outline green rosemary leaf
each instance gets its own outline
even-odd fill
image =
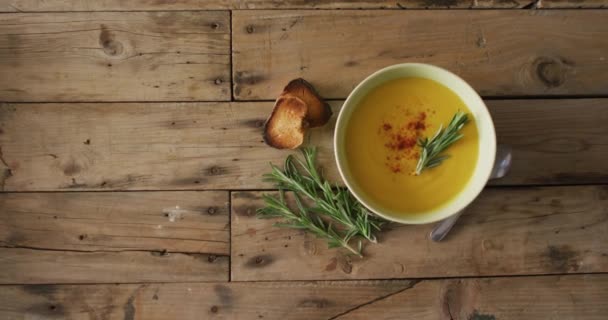
[[[349,244],[354,237],[362,237],[373,243],[377,242],[374,233],[380,230],[385,221],[373,215],[357,201],[346,188],[334,187],[326,180],[316,166],[316,158],[317,152],[315,148],[307,148],[302,151],[302,158],[298,158],[291,155],[286,158],[283,169],[271,164],[271,172],[263,175],[264,180],[273,184],[275,188],[280,189],[279,198],[267,194],[263,196],[265,207],[257,210],[259,218],[283,218],[284,222],[276,224],[276,226],[300,229],[304,229],[314,234],[318,237],[326,239],[330,247],[343,247],[355,254],[360,255],[362,246],[360,240],[356,250]],[[289,191],[293,193],[295,201],[295,210],[292,210],[285,200],[284,191]]]
[[[419,175],[423,170],[435,167],[441,164],[441,163],[450,156],[440,154],[443,152],[451,145],[462,138],[463,134],[459,132],[469,120],[467,114],[458,110],[446,128],[441,125],[435,134],[430,139],[426,138],[418,138],[418,144],[422,149],[419,160],[416,167],[415,174]]]

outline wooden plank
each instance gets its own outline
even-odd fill
[[[230,100],[230,14],[224,11],[204,12],[55,13],[33,14],[1,14],[0,19],[0,68],[4,75],[0,79],[0,101],[154,101],[197,100]]]
[[[3,247],[81,251],[85,252],[106,251],[125,251],[140,250],[229,255],[229,235],[228,192],[206,191],[204,192],[180,192],[72,193],[36,193],[0,194],[0,242]]]
[[[598,272],[608,272],[608,248],[604,245],[608,240],[608,188],[604,186],[577,186],[573,187],[559,187],[498,189],[488,188],[467,210],[447,239],[440,243],[433,242],[427,237],[433,225],[416,226],[392,225],[380,235],[379,244],[369,244],[364,249],[364,258],[351,257],[339,250],[328,249],[325,241],[298,230],[276,228],[271,225],[276,221],[255,218],[255,210],[263,205],[260,192],[238,192],[232,194],[232,215],[231,278],[236,281],[270,280],[357,279],[451,277],[500,275],[549,274]]]
[[[386,9],[457,8],[561,8],[602,8],[608,5],[608,1],[602,0],[512,0],[507,1],[493,0],[409,0],[393,1],[383,0],[379,1],[359,0],[311,1],[291,0],[287,1],[259,0],[233,0],[197,1],[193,0],[171,1],[135,0],[128,1],[116,0],[102,0],[98,1],[78,0],[47,0],[43,1],[35,0],[1,0],[0,5],[0,11],[7,12],[58,11],[112,11],[135,10],[162,10],[245,9],[358,9],[362,8],[373,9]]]
[[[345,98],[354,87],[368,75],[385,66],[406,62],[421,62],[439,65],[460,75],[484,96],[608,95],[608,88],[605,84],[605,75],[608,71],[608,23],[608,11],[600,10],[589,11],[567,10],[545,11],[529,10],[433,11],[273,11],[234,11],[233,16],[233,73],[235,98],[245,100],[274,99],[288,81],[297,77],[303,77],[314,83],[321,95],[327,98]]]
[[[608,122],[608,100],[561,100],[553,101],[545,100],[487,101],[496,128],[498,143],[512,146],[514,158],[511,170],[506,178],[493,181],[492,184],[497,185],[533,184],[537,185],[552,184],[608,183],[608,162],[600,159],[608,159],[608,126],[604,125]]]
[[[229,258],[225,256],[219,256],[195,253],[176,253],[141,251],[122,251],[118,252],[98,251],[84,252],[72,251],[39,250],[16,248],[0,248],[0,284],[30,284],[53,283],[126,283],[149,282],[175,282],[228,281]]]
[[[261,173],[268,171],[268,162],[280,164],[290,152],[275,150],[264,145],[261,138],[261,126],[272,108],[273,102],[248,103],[168,103],[146,104],[133,103],[83,104],[0,104],[0,178],[0,185],[6,191],[71,190],[246,189],[270,187],[261,181]],[[492,183],[502,185],[581,183],[608,183],[608,163],[602,160],[608,157],[608,99],[578,99],[574,100],[521,100],[487,101],[496,123],[499,143],[512,145],[514,152],[514,166],[508,177]],[[339,181],[332,153],[333,120],[323,128],[311,130],[310,143],[320,147],[320,160],[330,180]],[[334,113],[338,112],[340,102],[333,103]]]
[[[413,319],[535,319],[551,317],[557,319],[605,319],[608,307],[604,302],[608,299],[608,275],[577,275],[573,276],[557,276],[446,280],[426,280],[419,282],[403,280],[381,281],[301,282],[145,284],[141,285],[43,285],[5,286],[0,288],[0,316],[4,319],[56,318],[75,319],[205,319],[209,318],[228,319],[403,319],[404,315]]]
[[[586,276],[562,276],[521,278],[473,279],[434,281],[423,281],[412,289],[404,291],[335,318],[336,319],[367,319],[376,318],[379,314],[381,319],[399,319],[405,315],[414,319],[461,319],[474,320],[507,319],[536,319],[545,318],[568,319],[604,319],[608,309],[601,301],[608,296],[608,283],[605,275],[588,275]]]
[[[219,281],[228,279],[229,229],[228,204],[228,193],[216,191],[200,192],[57,193],[38,193],[0,194],[0,283],[99,283],[197,281]]]
[[[595,1],[594,0],[588,1],[584,0],[580,1],[576,0],[543,0],[537,1],[536,8],[550,8],[554,9],[559,8],[608,8],[608,2],[603,0],[599,0]]]

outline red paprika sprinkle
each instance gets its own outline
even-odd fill
[[[401,125],[384,121],[378,129],[378,133],[384,137],[384,146],[388,149],[389,153],[385,163],[390,170],[395,173],[402,172],[404,163],[404,159],[408,161],[418,159],[418,152],[416,148],[418,138],[421,137],[428,126],[426,122],[427,116],[427,112],[420,112],[415,114],[407,110],[406,115],[407,115],[406,122]]]
[[[426,113],[421,111],[418,115],[417,119],[410,121],[407,126],[408,129],[411,130],[421,131],[426,129],[426,122],[425,124],[426,117]]]
[[[399,141],[397,147],[398,151],[399,150],[409,149],[416,145],[416,139],[412,138],[402,137]]]

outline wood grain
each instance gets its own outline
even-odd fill
[[[0,283],[105,283],[138,282],[210,281],[228,280],[229,230],[228,193],[216,191],[201,192],[58,193],[36,193],[0,194]]]
[[[232,194],[232,279],[238,281],[271,280],[358,279],[452,277],[500,275],[549,274],[598,272],[608,272],[608,248],[604,245],[608,239],[608,190],[605,186],[576,186],[572,187],[516,188],[487,188],[459,220],[447,239],[440,243],[433,242],[427,237],[433,225],[418,226],[392,225],[380,235],[380,243],[366,245],[363,258],[352,257],[340,250],[328,249],[325,241],[299,230],[283,229],[272,226],[275,221],[255,218],[255,210],[263,205],[260,192],[238,192]]]
[[[0,193],[0,242],[3,247],[30,248],[42,250],[67,250],[87,252],[104,251],[124,251],[139,250],[229,255],[229,235],[228,192],[206,191],[204,192],[155,192],[87,193],[76,192],[66,193]]]
[[[154,101],[197,100],[230,100],[230,36],[229,13],[224,11],[203,12],[58,13],[30,14],[4,14],[0,16],[0,68],[4,76],[0,77],[0,101]]]
[[[118,252],[96,251],[89,252],[44,250],[16,248],[0,248],[0,284],[30,284],[53,283],[127,283],[150,282],[179,282],[228,281],[229,258],[225,256],[219,256],[195,253],[175,253],[144,251],[133,251],[127,250]]]
[[[0,104],[0,186],[6,191],[69,190],[119,190],[238,189],[267,188],[259,176],[268,170],[268,162],[280,164],[290,152],[276,150],[263,145],[261,127],[272,107],[273,102],[247,103],[158,103],[150,104],[128,103],[86,104]],[[511,145],[514,150],[514,165],[508,177],[491,183],[501,185],[608,183],[608,145],[608,105],[605,99],[577,99],[573,100],[497,100],[487,101],[495,122],[499,143]],[[319,146],[321,162],[328,177],[335,182],[340,180],[335,167],[332,151],[334,116],[328,125],[311,131],[310,144]],[[339,111],[340,102],[333,103],[334,115]]]
[[[7,320],[37,318],[88,319],[259,319],[402,319],[404,315],[417,319],[537,319],[550,317],[558,319],[604,319],[608,309],[604,302],[608,297],[608,275],[576,275],[572,276],[556,276],[445,280],[424,280],[420,282],[404,280],[380,281],[309,282],[227,283],[146,284],[140,285],[41,285],[7,286],[0,288],[0,317]]]
[[[537,185],[552,184],[608,183],[608,162],[600,159],[608,159],[608,121],[608,100],[586,99],[584,100],[541,100],[487,101],[495,126],[498,143],[512,146],[514,158],[510,172],[506,178],[492,181],[492,184],[499,185],[533,184]]]
[[[380,68],[402,62],[421,62],[434,64],[448,69],[461,76],[484,96],[606,95],[608,91],[605,81],[608,70],[608,23],[608,11],[554,10],[406,11],[383,11],[379,10],[357,11],[273,11],[233,11],[233,74],[235,98],[245,100],[274,99],[288,81],[297,77],[302,77],[314,83],[321,95],[327,98],[345,98],[357,83]]]
[[[539,8],[608,8],[608,1],[600,0],[595,1],[591,0],[592,1],[580,0],[582,1],[574,0],[543,0],[541,1],[537,1],[536,7]]]
[[[587,276],[559,276],[523,278],[471,279],[434,281],[423,281],[414,287],[348,313],[334,319],[368,319],[375,318],[386,319],[399,319],[405,315],[414,319],[465,319],[469,320],[558,318],[563,319],[602,319],[608,310],[600,301],[608,296],[608,281],[605,275],[589,275]]]
[[[375,9],[415,9],[428,8],[432,9],[443,8],[568,8],[602,8],[608,6],[608,1],[602,0],[511,0],[507,1],[495,0],[409,0],[393,1],[383,0],[379,1],[359,0],[313,1],[292,0],[286,1],[262,0],[221,0],[207,1],[184,0],[177,1],[135,0],[128,1],[116,0],[100,0],[96,1],[84,0],[0,0],[0,11],[7,12],[54,11],[111,11],[134,10],[160,10],[247,9],[358,9],[362,8]]]

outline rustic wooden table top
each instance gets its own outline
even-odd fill
[[[213,1],[91,0],[0,0],[0,111],[0,301],[0,319],[604,319],[608,318],[608,25],[608,0],[473,0],[331,1],[217,0]],[[514,165],[508,177],[490,184],[443,243],[434,243],[427,238],[432,225],[390,227],[376,245],[368,245],[362,260],[326,246],[324,242],[302,232],[274,228],[271,221],[256,219],[254,212],[261,204],[261,194],[270,187],[259,178],[271,162],[280,163],[289,152],[270,149],[261,140],[261,127],[283,85],[300,76],[312,82],[337,112],[351,89],[367,75],[381,67],[402,62],[424,62],[439,65],[462,76],[483,95],[495,121],[499,142],[513,146]],[[330,180],[338,180],[332,154],[331,140],[334,123],[312,131],[310,141],[320,147],[321,162]]]

